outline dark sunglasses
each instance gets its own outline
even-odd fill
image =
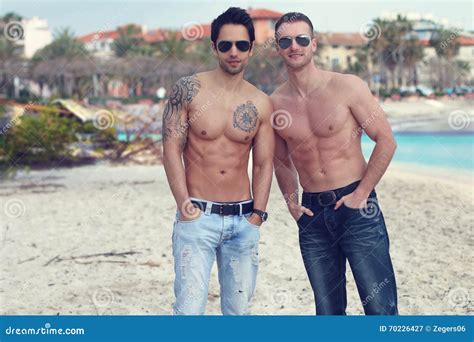
[[[278,40],[278,44],[280,48],[285,49],[286,49],[292,45],[293,39],[295,40],[297,44],[303,47],[307,47],[310,43],[312,38],[307,35],[299,35],[294,38],[290,37],[283,37]]]
[[[251,45],[249,41],[241,40],[243,41],[230,42],[232,41],[221,41],[217,43],[217,48],[221,53],[225,53],[229,51],[232,48],[233,44],[242,52],[246,52],[250,49]]]

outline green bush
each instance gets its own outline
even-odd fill
[[[61,117],[55,114],[50,114],[42,113],[36,116],[24,115],[19,123],[10,128],[7,132],[0,137],[0,146],[6,162],[11,162],[18,165],[24,165],[49,163],[70,157],[67,148],[69,144],[76,141],[75,132],[77,128],[77,123],[69,119]]]
[[[71,156],[69,145],[78,141],[78,137],[87,136],[87,142],[91,143],[95,149],[104,149],[116,147],[117,141],[116,133],[114,128],[110,128],[103,130],[96,128],[92,122],[82,123],[76,121],[70,117],[62,117],[52,111],[49,110],[38,115],[26,115],[22,116],[18,124],[14,125],[6,131],[6,133],[0,135],[0,164],[33,165],[46,165],[60,161],[73,161],[76,159]]]

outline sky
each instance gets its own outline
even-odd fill
[[[297,11],[305,13],[312,20],[316,30],[320,32],[359,32],[362,27],[373,19],[379,17],[388,12],[413,13],[423,14],[438,20],[444,20],[453,26],[459,27],[465,30],[472,31],[474,17],[472,1],[426,1],[422,0],[402,1],[359,1],[353,0],[337,1],[292,1],[288,0],[264,1],[225,0],[215,1],[185,1],[141,0],[137,1],[83,0],[79,1],[75,0],[50,1],[38,0],[33,1],[19,0],[11,1],[0,0],[0,15],[13,11],[25,17],[37,16],[48,20],[50,31],[55,32],[62,28],[69,27],[77,35],[83,35],[91,32],[113,30],[118,26],[130,23],[144,24],[148,29],[161,28],[171,28],[178,29],[191,22],[207,23],[231,6],[236,6],[244,8],[265,8],[282,12]]]

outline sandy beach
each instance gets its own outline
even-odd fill
[[[406,131],[414,131],[421,132],[425,131],[448,132],[452,133],[453,131],[462,129],[470,131],[474,131],[474,100],[461,98],[454,99],[438,98],[440,99],[417,98],[407,98],[401,101],[395,101],[387,100],[381,104],[393,129],[395,132]]]
[[[162,166],[116,166],[103,163],[97,165],[44,171],[20,172],[15,178],[0,182],[1,271],[0,276],[0,314],[46,314],[53,315],[81,314],[123,314],[170,315],[173,301],[173,262],[171,250],[171,236],[175,207]],[[473,314],[474,283],[473,254],[473,178],[465,172],[393,164],[377,188],[381,206],[385,216],[391,240],[391,252],[397,277],[400,314],[431,315]],[[266,315],[314,315],[313,296],[304,269],[298,245],[296,224],[287,211],[275,180],[269,201],[270,220],[261,228],[260,267],[251,314]],[[217,270],[214,265],[206,314],[220,314]],[[358,315],[363,313],[352,275],[348,273],[348,314]]]

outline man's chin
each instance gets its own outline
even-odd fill
[[[299,69],[305,66],[311,62],[311,60],[293,61],[289,60],[285,60],[285,63],[288,68],[293,69]]]
[[[234,75],[241,73],[243,71],[244,67],[243,65],[235,68],[229,67],[225,65],[222,67],[225,72],[229,74]]]

